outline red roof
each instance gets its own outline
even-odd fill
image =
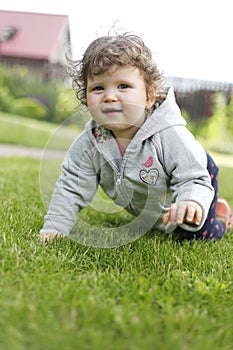
[[[49,61],[60,45],[66,39],[69,32],[68,15],[43,14],[39,13],[22,12],[4,11],[0,10],[0,33],[3,33],[6,28],[12,26],[17,28],[17,32],[10,41],[0,42],[0,55],[3,56],[36,59],[47,60]]]

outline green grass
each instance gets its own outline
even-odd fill
[[[87,350],[153,350],[158,349],[167,350],[233,350],[233,262],[232,255],[233,235],[229,233],[219,242],[187,242],[181,243],[160,235],[143,237],[132,243],[116,249],[97,249],[85,247],[71,240],[58,240],[44,245],[38,241],[38,232],[42,225],[45,212],[39,189],[39,160],[18,158],[1,158],[0,177],[1,204],[0,209],[1,220],[0,241],[0,303],[1,307],[0,328],[0,350],[45,350],[70,349]],[[233,206],[233,189],[229,180],[233,178],[233,167],[222,167],[220,173],[221,194],[227,197]],[[98,219],[90,210],[85,213],[98,223]],[[107,219],[102,216],[103,225],[107,224]]]
[[[26,146],[30,147],[43,148],[48,145],[50,149],[66,150],[73,141],[77,136],[79,132],[78,128],[65,127],[64,125],[57,126],[53,124],[33,119],[15,115],[7,114],[0,112],[0,122],[1,126],[0,131],[0,143],[14,144]]]

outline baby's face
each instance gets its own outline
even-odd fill
[[[131,66],[120,67],[114,66],[106,72],[97,75],[93,74],[87,81],[87,105],[93,118],[100,124],[113,131],[116,137],[123,135],[132,138],[139,127],[144,123],[146,116],[146,109],[150,109],[154,101],[152,101],[147,95],[144,79],[139,69]]]

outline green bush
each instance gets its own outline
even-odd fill
[[[11,113],[24,116],[33,118],[38,119],[45,119],[47,114],[48,114],[48,109],[42,104],[38,101],[34,99],[30,98],[19,98],[14,100],[12,106],[10,110]]]
[[[226,111],[227,111],[226,99],[224,95],[221,93],[217,93],[215,96],[215,104],[214,108],[213,113],[206,126],[205,133],[206,133],[206,137],[210,140],[225,140],[230,138],[230,134],[228,128],[228,120]]]
[[[229,98],[228,104],[226,110],[227,126],[230,134],[233,139],[233,92]]]
[[[10,93],[9,88],[6,86],[0,86],[0,110],[4,112],[10,112],[10,109],[13,102],[13,98]]]
[[[64,85],[64,84],[60,83],[57,87],[57,95],[56,100],[55,111],[53,121],[57,123],[61,123],[69,117],[76,111],[78,111],[78,102],[73,91]]]
[[[65,79],[58,79],[44,80],[42,76],[35,72],[24,67],[16,65],[12,67],[0,66],[0,110],[4,112],[15,113],[33,118],[59,123],[65,120],[72,115],[77,108],[78,103],[73,92],[67,85]]]
[[[204,147],[210,150],[225,153],[233,153],[232,140],[233,142],[233,94],[228,100],[223,93],[219,92],[215,94],[214,107],[212,115],[209,119],[202,119],[197,122],[194,134],[197,138],[202,143]]]
[[[47,107],[35,99],[31,98],[15,98],[12,96],[10,91],[8,87],[4,86],[0,86],[0,111],[5,112],[12,114],[16,114],[20,115],[37,119],[45,119],[48,113],[48,111]]]

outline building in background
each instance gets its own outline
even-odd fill
[[[26,66],[43,79],[49,79],[59,77],[64,75],[65,58],[65,54],[67,50],[67,45],[70,41],[69,19],[67,15],[60,15],[24,12],[4,11],[0,10],[0,62],[9,66],[15,65]]]

